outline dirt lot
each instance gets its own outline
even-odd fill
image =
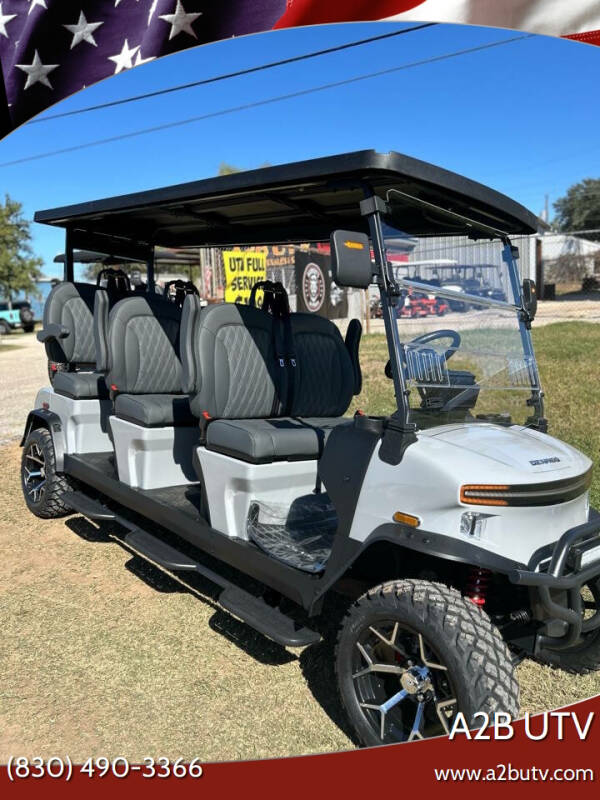
[[[48,384],[45,350],[37,340],[34,333],[25,334],[19,331],[0,337],[0,363],[2,370],[2,382],[0,392],[0,446],[12,440],[22,432],[28,410],[33,407],[37,391],[40,387]]]
[[[331,604],[323,643],[303,651],[288,651],[263,638],[219,609],[212,599],[210,585],[198,581],[192,592],[120,548],[109,536],[116,531],[109,526],[100,529],[76,515],[65,520],[41,521],[26,512],[19,486],[19,448],[15,440],[39,385],[45,382],[42,348],[32,343],[33,336],[18,335],[0,350],[3,377],[0,436],[11,441],[0,449],[2,497],[0,520],[2,563],[0,570],[0,665],[0,762],[15,754],[37,755],[68,754],[77,761],[91,755],[125,755],[137,761],[147,755],[217,760],[276,756],[353,748],[337,701],[331,667],[334,630],[344,602]],[[554,433],[598,457],[600,422],[588,413],[597,405],[597,354],[600,350],[600,326],[574,325],[545,328],[536,335],[543,381],[546,385]],[[524,711],[553,708],[600,692],[600,674],[576,678],[526,661],[518,669]],[[390,386],[381,379],[382,340],[372,336],[364,345],[365,390],[356,404],[374,411],[385,402]],[[596,477],[593,498],[600,499]]]

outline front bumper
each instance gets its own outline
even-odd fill
[[[581,635],[600,628],[600,610],[589,619],[585,619],[581,590],[583,586],[600,578],[600,544],[600,514],[592,510],[589,521],[566,531],[557,542],[550,559],[542,563],[542,569],[532,570],[515,570],[509,574],[509,580],[514,584],[531,587],[537,593],[539,604],[543,610],[546,621],[561,620],[563,632],[558,636],[543,634],[539,635],[536,644],[537,648],[561,650],[571,647],[577,643]],[[586,563],[585,553],[591,553],[590,563]]]

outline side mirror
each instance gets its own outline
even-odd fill
[[[336,230],[331,235],[331,264],[333,281],[338,285],[343,287],[366,288],[371,284],[374,269],[371,260],[371,254],[369,240],[365,234],[341,230]]]
[[[537,308],[537,296],[536,285],[534,281],[530,279],[525,279],[523,282],[523,301],[524,307],[532,321],[535,317]]]

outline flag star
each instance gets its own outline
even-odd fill
[[[98,46],[92,33],[104,23],[102,22],[88,23],[83,11],[81,11],[78,22],[72,25],[63,25],[67,30],[73,34],[73,38],[70,49],[72,49],[80,43],[86,41],[94,46]]]
[[[180,33],[184,32],[196,38],[198,38],[192,27],[193,22],[201,15],[201,12],[191,13],[186,13],[181,0],[177,0],[177,4],[174,14],[169,14],[159,15],[159,17],[167,22],[171,25],[169,41]]]
[[[158,1],[159,0],[152,0],[152,2],[151,6],[149,10],[148,21],[148,26],[149,26],[155,13],[157,7]]]
[[[133,66],[138,66],[156,59],[154,57],[142,58],[141,51],[141,47],[137,53],[133,62]]]
[[[38,82],[43,84],[52,90],[53,88],[47,76],[52,71],[56,69],[60,65],[43,65],[40,58],[36,49],[33,61],[31,65],[24,65],[18,64],[14,66],[23,71],[27,74],[27,79],[24,88],[26,90]]]
[[[140,49],[139,45],[129,49],[128,40],[125,39],[121,52],[115,56],[107,57],[116,64],[114,74],[117,74],[125,69],[131,69],[134,65],[133,58]]]
[[[3,13],[2,2],[0,2],[0,34],[9,39],[6,27],[7,23],[14,19],[18,15],[14,14],[10,14],[6,15]]]
[[[39,6],[47,10],[46,0],[27,0],[30,4],[28,12],[28,16],[37,6]]]

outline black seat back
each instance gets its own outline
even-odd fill
[[[356,395],[360,394],[362,389],[362,373],[360,365],[359,353],[362,334],[362,325],[358,319],[351,319],[346,332],[345,342],[352,364],[354,375],[354,379],[353,394]]]
[[[69,332],[64,338],[52,338],[44,343],[49,361],[69,369],[94,368],[96,359],[93,324],[94,303],[97,287],[86,283],[72,282],[61,282],[54,287],[49,294],[44,307],[43,326],[56,325],[64,326]]]
[[[293,396],[289,405],[290,416],[307,417],[333,417],[342,416],[348,408],[354,391],[355,378],[352,362],[339,330],[335,324],[326,318],[308,313],[292,313],[290,319],[295,360]]]
[[[182,392],[182,370],[179,352],[179,340],[182,310],[177,305],[156,294],[130,296],[118,302],[109,313],[107,344],[107,384],[113,393],[144,394],[177,394]]]

